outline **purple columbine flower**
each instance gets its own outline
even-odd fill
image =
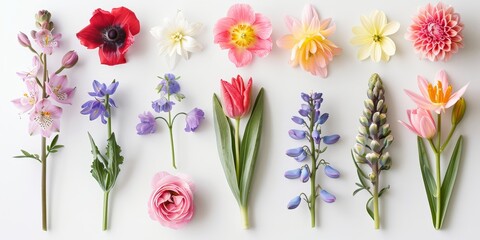
[[[286,155],[290,156],[291,157],[297,157],[301,155],[304,151],[303,147],[298,147],[300,148],[289,149],[287,150]]]
[[[153,102],[152,103],[152,107],[154,110],[154,111],[159,113],[163,111],[164,112],[169,112],[172,110],[172,106],[176,104],[172,101],[169,101],[167,98],[163,97]]]
[[[187,115],[185,119],[186,120],[186,124],[185,131],[188,132],[194,132],[198,127],[201,123],[201,122],[205,117],[204,118],[204,113],[201,109],[195,108],[194,109],[190,111]]]
[[[292,121],[300,125],[305,124],[305,123],[304,119],[296,116],[293,116],[291,119]]]
[[[151,112],[144,112],[143,114],[139,114],[138,116],[141,122],[136,125],[137,134],[141,135],[145,135],[154,133],[156,131],[157,125],[155,118]]]
[[[296,179],[300,177],[301,175],[301,168],[299,168],[295,169],[289,170],[285,172],[284,176],[289,179]]]
[[[335,196],[325,190],[322,189],[320,192],[320,196],[324,202],[331,203],[335,202],[336,198]]]
[[[287,203],[287,208],[291,210],[291,209],[295,209],[296,208],[300,205],[301,201],[301,197],[299,196],[297,196],[295,197],[289,201],[288,205]]]
[[[297,161],[300,162],[304,161],[307,157],[307,155],[305,151],[304,151],[298,156],[293,158]]]
[[[94,80],[92,84],[93,86],[94,92],[89,92],[88,94],[91,96],[95,97],[99,97],[101,98],[106,96],[107,94],[111,96],[112,95],[114,94],[119,84],[119,82],[116,82],[114,81],[107,87],[105,83],[101,83],[96,80]],[[115,106],[115,104],[113,101],[111,105]]]
[[[328,177],[333,178],[339,178],[340,176],[340,175],[339,171],[335,169],[329,165],[327,165],[326,167],[325,165],[324,172]]]
[[[324,136],[323,138],[323,142],[328,145],[335,144],[340,138],[341,137],[337,134],[333,134],[335,135]]]
[[[306,135],[306,132],[303,130],[297,130],[293,129],[288,131],[290,137],[296,140],[300,140],[305,139]]]
[[[164,75],[164,78],[157,87],[157,89],[161,92],[165,94],[172,95],[178,93],[180,90],[180,86],[174,74],[168,73]],[[168,82],[168,86],[167,84]]]
[[[308,165],[304,165],[301,169],[301,174],[300,178],[303,183],[308,182],[308,181],[310,178],[310,169]]]

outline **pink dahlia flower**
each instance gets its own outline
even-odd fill
[[[192,219],[194,212],[193,189],[193,183],[190,181],[183,178],[171,175],[166,172],[159,172],[153,178],[152,183],[153,191],[148,204],[149,214],[152,219],[160,222],[164,226],[176,229],[182,227]]]
[[[418,15],[413,18],[413,24],[408,29],[408,31],[405,36],[407,40],[413,41],[416,53],[419,53],[421,58],[426,58],[432,61],[436,61],[441,60],[446,61],[463,46],[462,40],[463,40],[462,32],[463,28],[463,23],[460,22],[460,15],[454,12],[453,7],[444,4],[440,2],[435,6],[429,3],[426,7],[419,9]]]
[[[246,4],[235,4],[228,10],[227,17],[222,18],[215,24],[214,31],[214,43],[218,43],[222,49],[229,49],[229,59],[238,67],[242,67],[251,63],[254,54],[260,57],[268,55],[272,48],[272,42],[271,38],[272,30],[272,26],[270,20],[260,13],[255,13],[250,5]]]

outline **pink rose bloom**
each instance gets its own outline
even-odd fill
[[[148,203],[149,214],[152,219],[160,222],[164,226],[177,229],[183,226],[191,220],[194,213],[193,190],[194,187],[192,182],[184,177],[178,177],[162,171],[156,174],[153,178],[152,183],[153,191]]]
[[[270,20],[260,13],[255,13],[252,7],[247,4],[235,4],[228,9],[227,17],[222,18],[215,24],[214,31],[214,43],[218,43],[222,49],[229,49],[229,59],[238,67],[242,67],[250,64],[254,55],[261,57],[267,56],[272,49],[272,42],[271,38],[272,30],[272,26]]]

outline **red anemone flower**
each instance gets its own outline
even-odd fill
[[[95,10],[90,20],[90,24],[77,33],[76,35],[82,45],[86,46],[89,49],[93,49],[99,47],[99,56],[102,64],[111,65],[126,63],[126,60],[124,56],[128,49],[134,42],[134,35],[138,34],[140,30],[140,24],[135,14],[127,8],[123,7],[113,8],[111,12],[100,9]]]

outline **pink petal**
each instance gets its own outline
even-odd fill
[[[215,36],[222,33],[227,32],[229,31],[231,27],[237,23],[238,22],[234,19],[229,17],[225,17],[218,20],[214,27],[213,31]],[[216,37],[215,39],[215,43],[217,43]]]
[[[245,22],[251,24],[255,23],[255,14],[253,9],[250,5],[246,4],[234,4],[228,11],[227,16],[233,19],[237,22]]]
[[[419,108],[422,108],[428,110],[432,110],[436,107],[432,106],[431,102],[427,100],[423,97],[419,95],[408,90],[405,90],[406,94],[416,103]]]
[[[303,10],[302,17],[302,25],[307,26],[311,23],[312,19],[315,17],[319,18],[317,12],[313,6],[309,4],[305,5],[305,6]]]
[[[279,38],[276,42],[277,46],[282,48],[289,49],[293,48],[295,44],[295,40],[291,34],[290,34],[282,36],[280,39]]]
[[[294,32],[296,26],[300,26],[300,24],[299,20],[295,18],[290,16],[286,16],[285,19],[285,23],[289,31],[290,32]]]
[[[248,49],[248,51],[250,51],[257,56],[262,57],[263,57],[269,54],[272,49],[272,45],[273,45],[271,38],[267,39],[257,39],[255,42],[254,46]]]
[[[236,66],[237,67],[242,67],[247,65],[250,64],[253,58],[253,56],[251,52],[245,49],[231,48],[229,51],[229,57],[230,61],[234,63]]]
[[[428,88],[428,82],[425,78],[421,76],[417,76],[417,83],[419,88],[421,92],[424,97],[424,98],[429,99]]]
[[[260,38],[263,39],[269,39],[272,33],[272,25],[269,19],[264,16],[263,14],[257,13],[255,15],[255,21],[252,26],[254,28],[255,34],[256,35]]]
[[[234,47],[230,40],[231,38],[230,33],[227,31],[220,33],[214,36],[214,43],[218,43],[220,45],[221,49],[229,49]]]
[[[414,134],[419,135],[419,134],[413,127],[408,124],[404,122],[399,120],[398,122],[407,128],[414,133]]]
[[[444,94],[446,92],[449,85],[449,84],[446,73],[444,70],[442,70],[438,72],[435,79],[435,83],[437,81],[441,81]]]
[[[445,106],[445,108],[448,108],[452,106],[462,97],[466,90],[469,84],[469,83],[463,87],[459,90],[451,95],[450,99],[448,101]]]
[[[158,183],[162,181],[162,179],[166,178],[167,177],[171,176],[168,172],[162,171],[154,175],[154,177],[153,177],[151,182],[152,188],[157,188],[159,187]]]

